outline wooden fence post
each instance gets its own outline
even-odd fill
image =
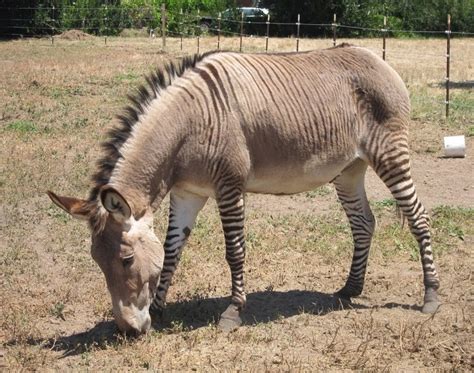
[[[240,46],[239,51],[242,52],[242,46],[243,30],[243,24],[244,16],[244,12],[241,13],[240,31]]]
[[[381,31],[382,31],[383,41],[383,50],[382,48],[383,59],[385,62],[386,56],[386,39],[387,27],[386,29],[387,24],[387,20],[386,16],[384,16],[383,27]]]
[[[447,28],[446,32],[447,36],[447,44],[446,65],[446,100],[445,98],[446,111],[445,116],[446,114],[446,120],[449,116],[450,96],[450,47],[451,25],[451,17],[449,13],[447,16]]]
[[[332,27],[333,31],[333,46],[336,46],[337,28],[337,26],[336,19],[337,21],[336,14],[334,14],[333,19]]]
[[[222,14],[223,13],[219,12],[218,17],[218,23],[217,34],[218,32],[217,38],[218,36],[217,43],[217,49],[220,50],[220,45],[221,21]]]
[[[269,38],[270,20],[270,14],[267,15],[266,28],[266,41],[265,50],[267,54],[268,52]]]
[[[161,22],[162,44],[162,48],[164,52],[166,48],[166,8],[164,2],[161,7]]]
[[[296,22],[297,29],[297,33],[296,48],[296,52],[299,52],[299,43],[300,39],[299,41],[300,33],[300,14],[298,14],[297,23]]]

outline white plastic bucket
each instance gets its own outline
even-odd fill
[[[445,156],[448,157],[465,157],[465,137],[463,136],[446,136],[448,137],[444,137],[444,146]]]

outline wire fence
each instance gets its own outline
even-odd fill
[[[405,59],[407,55],[399,51],[388,51],[387,40],[397,36],[437,37],[446,39],[446,48],[444,52],[430,53],[425,51],[418,53],[411,51],[410,60],[414,62],[426,62],[439,61],[440,66],[445,72],[444,76],[445,100],[429,99],[430,103],[445,106],[445,116],[449,118],[450,108],[465,108],[474,110],[474,106],[463,102],[455,102],[450,99],[450,71],[453,60],[451,45],[452,37],[474,37],[474,32],[451,31],[451,16],[447,15],[446,29],[442,31],[436,30],[406,30],[390,28],[385,17],[380,28],[362,27],[338,23],[335,14],[331,23],[300,23],[300,14],[294,22],[272,22],[270,14],[256,20],[247,17],[242,13],[234,18],[224,17],[220,12],[217,17],[199,15],[199,11],[195,14],[167,11],[163,3],[161,9],[154,9],[155,13],[151,12],[149,7],[134,9],[139,13],[138,22],[136,16],[134,23],[140,25],[150,39],[161,37],[162,41],[161,50],[167,51],[167,39],[178,40],[180,51],[184,48],[184,41],[189,42],[194,40],[197,54],[202,52],[201,38],[215,38],[215,49],[222,50],[223,38],[238,38],[238,48],[225,48],[229,49],[237,49],[242,53],[245,49],[245,42],[250,38],[259,38],[263,40],[261,48],[261,52],[269,52],[272,41],[276,34],[271,31],[274,27],[286,28],[286,34],[290,36],[294,43],[294,52],[301,52],[301,42],[306,40],[304,30],[310,28],[318,28],[326,39],[330,40],[335,47],[341,36],[368,36],[375,40],[380,40],[380,47],[370,47],[375,53],[380,54],[383,60]],[[55,8],[42,7],[41,10],[50,16],[44,17],[41,24],[30,25],[31,19],[13,18],[0,18],[0,30],[11,30],[10,35],[23,37],[25,31],[32,33],[49,34],[52,45],[57,34],[73,29],[90,33],[103,34],[106,46],[108,31],[115,27],[122,28],[131,25],[128,12],[123,9],[116,9],[120,16],[113,26],[107,12],[102,12],[108,7],[86,8],[73,8],[88,14],[95,11],[96,17],[70,17],[66,20],[75,27],[65,28],[54,18]],[[16,9],[36,11],[39,8],[16,8]],[[156,16],[161,17],[160,22],[157,22]],[[4,24],[7,20],[14,24]],[[445,65],[441,65],[444,59]]]

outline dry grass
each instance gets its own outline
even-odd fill
[[[330,294],[343,284],[351,258],[351,243],[348,225],[331,186],[293,197],[248,196],[248,235],[247,286],[249,303],[244,326],[232,334],[219,333],[214,323],[228,302],[230,278],[224,258],[223,239],[214,203],[210,203],[200,216],[177,273],[163,321],[156,330],[138,340],[129,340],[115,333],[105,281],[88,253],[88,229],[52,206],[43,192],[48,189],[77,196],[86,196],[99,144],[130,90],[141,82],[142,75],[157,65],[182,55],[179,39],[168,39],[168,53],[161,53],[159,40],[110,38],[106,48],[101,37],[81,41],[56,40],[53,47],[48,39],[5,42],[0,44],[0,135],[0,184],[2,200],[0,204],[0,342],[0,367],[12,370],[60,369],[207,370],[297,371],[302,370],[421,370],[434,368],[458,371],[472,369],[472,356],[474,212],[473,159],[439,159],[442,135],[468,134],[468,155],[473,150],[473,86],[453,89],[453,101],[458,103],[449,121],[443,120],[443,106],[444,50],[444,40],[388,40],[388,60],[407,82],[413,101],[412,148],[414,152],[414,175],[421,197],[432,212],[435,251],[442,280],[442,308],[434,317],[421,314],[418,308],[422,295],[421,268],[414,239],[396,220],[390,196],[372,174],[368,178],[369,194],[379,224],[374,242],[364,296],[356,300],[352,309],[339,310]],[[453,81],[469,81],[474,75],[474,41],[470,39],[453,40]],[[271,50],[293,50],[294,39],[271,39]],[[262,51],[265,39],[249,38],[244,40],[245,51]],[[329,47],[331,40],[302,40],[301,49]],[[155,218],[160,236],[164,234],[166,222],[166,202]],[[380,39],[351,40],[380,53]],[[215,38],[201,39],[201,52],[215,48]],[[224,39],[223,48],[238,49],[238,39]],[[196,40],[184,40],[185,52],[195,52]]]

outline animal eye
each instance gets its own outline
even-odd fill
[[[124,267],[126,267],[132,264],[134,260],[134,255],[132,254],[122,258],[122,263]]]

